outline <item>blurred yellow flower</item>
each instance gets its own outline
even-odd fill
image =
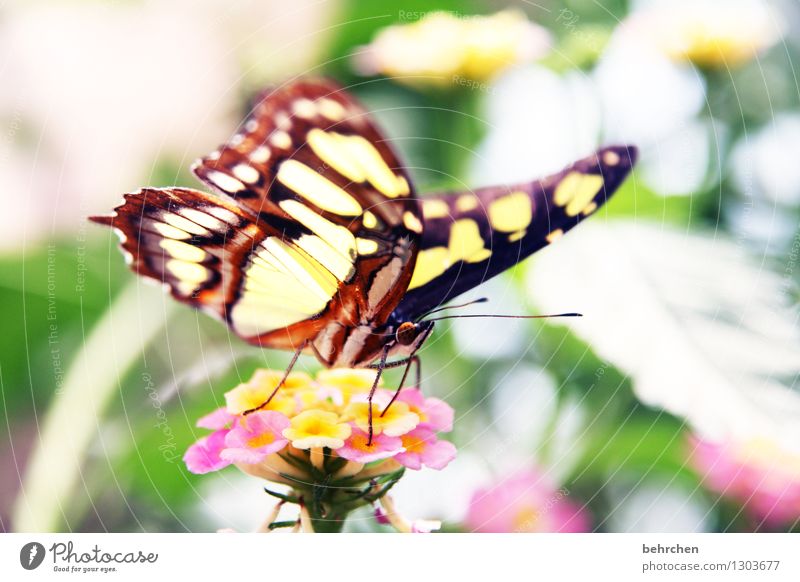
[[[677,2],[659,2],[633,16],[628,24],[632,31],[643,38],[656,43],[658,49],[674,60],[687,60],[701,67],[712,68],[734,67],[747,62],[780,40],[783,31],[775,12],[764,0],[698,0],[690,1],[685,0]]]
[[[398,82],[421,87],[427,86],[442,87],[457,85],[475,86],[490,81],[498,74],[512,66],[533,61],[547,55],[551,46],[551,37],[546,29],[527,20],[521,12],[509,10],[486,16],[459,16],[444,12],[434,12],[411,24],[391,26],[382,30],[358,57],[357,66],[366,74],[381,74],[395,78]]]

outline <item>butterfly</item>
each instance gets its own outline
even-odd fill
[[[121,237],[121,246],[134,272],[163,283],[174,298],[221,319],[241,338],[258,346],[295,351],[284,381],[302,352],[311,353],[326,367],[376,367],[375,388],[384,368],[406,365],[401,385],[435,323],[424,316],[551,243],[597,210],[627,177],[637,157],[634,146],[607,147],[547,178],[515,185],[480,188],[473,191],[437,193],[418,198],[407,171],[364,107],[334,81],[303,78],[258,96],[239,132],[217,150],[193,164],[193,173],[216,193],[183,188],[145,188],[127,195],[111,216],[91,216],[92,221],[113,227]]]

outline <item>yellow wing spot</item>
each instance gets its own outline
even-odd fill
[[[375,253],[378,249],[378,245],[376,241],[369,239],[361,238],[357,238],[356,243],[357,251],[359,255],[370,255]]]
[[[362,221],[364,227],[368,229],[373,229],[378,225],[377,217],[370,211],[364,211]]]
[[[519,191],[498,198],[492,201],[488,207],[488,213],[490,224],[495,230],[506,233],[516,232],[524,229],[528,227],[532,219],[532,201],[527,193]]]
[[[459,219],[452,224],[450,234],[448,246],[450,256],[451,264],[461,260],[472,263],[482,261],[491,256],[491,250],[484,248],[484,242],[480,234],[478,225],[476,221],[471,219]]]
[[[161,222],[154,221],[151,226],[161,235],[169,239],[174,239],[178,240],[187,239],[192,236],[184,230],[175,227]]]
[[[449,257],[449,250],[445,247],[441,246],[422,250],[418,252],[416,264],[413,273],[408,289],[410,290],[424,285],[431,281],[440,275],[451,265]]]
[[[227,174],[214,170],[207,173],[207,178],[218,187],[229,193],[236,193],[245,189],[244,184],[239,180]]]
[[[198,263],[204,260],[208,255],[204,250],[180,241],[171,239],[160,239],[159,246],[163,249],[173,258],[181,261]]]
[[[484,246],[484,242],[480,234],[477,222],[471,219],[459,219],[452,224],[450,235],[447,247],[441,246],[422,250],[418,252],[416,265],[408,289],[410,290],[424,285],[439,276],[452,266],[460,261],[475,263],[488,259],[491,255],[491,251]]]
[[[547,242],[551,244],[562,237],[564,233],[565,232],[561,229],[556,229],[548,234],[546,237]]]
[[[354,216],[361,214],[362,208],[356,199],[339,187],[304,164],[295,160],[291,159],[283,162],[277,174],[277,180],[310,202],[322,209],[339,215]]]
[[[214,216],[220,220],[228,224],[238,226],[241,222],[240,218],[233,212],[225,208],[214,206],[205,206],[204,211]]]
[[[302,321],[323,310],[329,301],[320,297],[289,273],[282,270],[276,270],[271,263],[257,257],[245,271],[245,285],[238,300],[231,311],[231,320],[237,332],[246,336],[255,336]],[[265,250],[258,255],[268,255]]]
[[[433,199],[429,200],[424,200],[422,204],[423,216],[427,219],[441,218],[449,216],[450,213],[448,204],[442,200]]]
[[[276,147],[283,149],[289,149],[291,146],[291,136],[285,131],[280,130],[273,132],[269,139],[270,143]]]
[[[317,105],[321,114],[325,117],[332,121],[341,121],[345,116],[346,112],[343,106],[334,100],[329,98],[323,98],[318,101]]]
[[[277,237],[269,237],[261,244],[281,265],[284,271],[291,274],[300,284],[326,303],[335,293],[338,288],[338,283],[333,275],[321,266],[315,259],[303,252],[289,245]]]
[[[361,183],[368,180],[383,194],[392,198],[410,193],[407,181],[401,176],[396,175],[388,166],[374,145],[361,136],[351,135],[346,136],[335,132],[328,132],[315,128],[306,135],[307,142],[316,155],[325,163],[332,167],[340,174],[351,181]]]
[[[603,156],[603,161],[606,165],[611,166],[616,166],[620,161],[620,156],[615,152],[610,150],[606,152]]]
[[[421,233],[423,229],[422,225],[418,218],[410,211],[405,211],[403,215],[403,222],[406,227],[413,232],[417,233]]]
[[[197,289],[199,285],[207,280],[208,276],[208,270],[200,264],[192,262],[187,262],[176,259],[171,259],[164,264],[166,269],[178,282],[176,286],[179,292],[185,295],[190,295]]]
[[[315,154],[324,162],[350,181],[360,183],[365,181],[367,176],[358,159],[353,156],[346,144],[347,138],[336,133],[329,133],[315,127],[307,133],[307,142]]]
[[[383,194],[391,198],[409,194],[409,186],[403,177],[395,174],[388,166],[374,145],[361,136],[347,136],[343,142],[347,144],[351,156],[356,159],[365,172],[369,182]]]
[[[597,209],[597,203],[593,201],[584,207],[582,213],[586,216],[590,215],[593,212]]]
[[[291,130],[292,124],[291,119],[287,113],[283,111],[280,111],[275,114],[274,119],[276,125],[280,130],[287,131]]]
[[[178,259],[172,259],[166,262],[166,268],[177,278],[186,282],[199,283],[206,280],[208,271],[205,267],[195,262],[188,262]]]
[[[512,233],[508,235],[508,240],[511,244],[520,240],[527,234],[527,229],[523,229]]]
[[[345,257],[351,260],[355,258],[355,237],[347,228],[337,225],[318,214],[301,202],[294,200],[283,200],[279,204],[282,209],[293,218],[305,226]]]
[[[256,184],[260,178],[260,173],[253,167],[247,164],[240,163],[233,167],[233,175],[243,183],[252,184]]]
[[[261,145],[251,152],[249,156],[250,161],[254,163],[263,164],[269,160],[271,153],[268,147]]]
[[[575,216],[581,213],[586,206],[590,204],[603,186],[603,176],[594,174],[583,174],[579,172],[571,172],[565,176],[556,188],[553,198],[555,204],[559,206],[566,206],[565,211],[568,216]]]
[[[307,254],[320,264],[332,274],[340,281],[348,281],[354,273],[355,269],[352,261],[340,253],[336,248],[332,247],[326,242],[316,235],[303,235],[296,239],[295,244],[305,251]]]
[[[311,100],[304,98],[302,98],[295,101],[292,106],[292,110],[294,115],[300,118],[307,119],[313,118],[317,112],[317,107]]]
[[[191,208],[182,208],[179,211],[183,216],[196,223],[208,229],[216,231],[226,230],[226,225],[219,219],[204,212]]]
[[[456,209],[461,212],[467,212],[474,209],[478,207],[479,203],[477,196],[470,194],[462,194],[456,201]]]

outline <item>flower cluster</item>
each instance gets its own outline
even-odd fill
[[[511,66],[534,61],[547,54],[551,47],[551,38],[546,29],[528,21],[520,11],[504,11],[488,16],[474,16],[466,17],[444,12],[434,12],[411,24],[391,26],[382,30],[358,57],[359,68],[366,74],[377,73],[396,78],[400,82],[416,86],[433,86],[444,87],[467,80],[481,83],[490,81],[495,76]]]
[[[209,473],[233,464],[246,473],[289,486],[293,494],[280,498],[302,504],[312,498],[316,506],[309,508],[312,521],[326,519],[341,522],[349,511],[359,506],[379,500],[406,469],[420,470],[423,466],[441,470],[455,457],[456,451],[452,443],[437,439],[437,433],[452,430],[453,410],[440,399],[424,397],[418,388],[404,388],[392,403],[394,392],[379,386],[373,397],[371,415],[373,438],[369,438],[370,416],[369,392],[375,378],[375,370],[353,369],[336,369],[321,371],[314,380],[303,372],[293,372],[266,405],[261,407],[280,383],[283,372],[259,369],[248,382],[239,385],[225,394],[226,405],[201,418],[196,425],[214,431],[200,439],[189,448],[184,457],[187,468],[193,473]]]

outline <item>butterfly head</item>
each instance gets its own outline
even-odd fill
[[[420,345],[420,335],[423,342],[433,327],[433,322],[422,322],[418,323],[407,321],[399,326],[395,333],[395,340],[399,345],[406,346]]]
[[[403,355],[407,356],[416,352],[423,344],[430,334],[434,326],[434,321],[425,321],[417,322],[405,321],[399,325],[389,337],[390,345],[390,353],[394,355]]]

